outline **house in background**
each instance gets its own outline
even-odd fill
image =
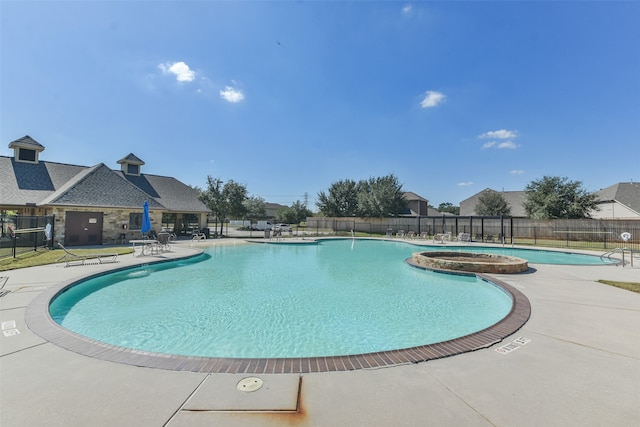
[[[630,182],[621,182],[600,190],[596,192],[599,202],[599,210],[591,213],[592,218],[601,219],[640,219],[640,183]]]
[[[266,217],[269,219],[275,219],[276,215],[278,211],[284,208],[287,208],[287,206],[276,203],[269,202],[265,202],[265,207]]]
[[[598,219],[640,219],[640,183],[628,182],[618,183],[595,192],[599,202],[599,210],[591,212],[591,218]],[[511,208],[511,216],[516,217],[527,217],[523,205],[526,195],[526,191],[504,191],[500,192]],[[475,209],[482,194],[488,191],[496,191],[488,188],[464,200],[460,204],[460,216],[476,216]]]
[[[523,191],[501,191],[500,193],[507,203],[511,210],[511,217],[525,217],[527,216],[523,205],[526,193]],[[487,187],[486,189],[460,202],[460,216],[477,216],[475,210],[479,202],[480,197],[487,192],[497,192],[494,190]]]
[[[436,216],[440,216],[444,215],[448,216],[453,214],[447,212],[443,213],[432,207],[428,206],[428,200],[413,192],[404,192],[404,196],[408,203],[407,210],[401,215],[404,216],[413,217]]]
[[[53,241],[76,246],[119,242],[141,237],[142,209],[145,200],[149,203],[152,228],[159,232],[163,226],[163,214],[168,214],[172,219],[173,231],[179,234],[189,227],[203,228],[207,226],[208,209],[198,198],[198,191],[172,177],[143,174],[141,168],[146,163],[131,153],[117,161],[121,166],[121,170],[114,170],[102,163],[90,167],[42,161],[39,157],[46,148],[28,135],[10,143],[8,147],[14,150],[14,157],[0,156],[0,209],[17,211],[19,215],[40,216],[55,215]]]

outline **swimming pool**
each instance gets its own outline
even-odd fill
[[[411,268],[403,261],[416,251],[415,246],[400,242],[333,240],[313,245],[280,244],[274,245],[217,246],[207,250],[208,260],[187,262],[183,261],[144,266],[97,277],[70,288],[52,301],[49,308],[52,318],[62,326],[82,335],[113,345],[151,352],[210,357],[245,358],[283,358],[328,356],[371,353],[435,343],[474,333],[498,322],[512,309],[512,296],[493,284],[473,276],[441,274]]]

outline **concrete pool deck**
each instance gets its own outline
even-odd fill
[[[61,264],[0,272],[9,278],[3,289],[12,291],[0,299],[0,317],[3,333],[0,337],[0,426],[113,426],[298,425],[321,426],[460,425],[471,426],[552,425],[562,426],[637,425],[640,415],[640,295],[597,283],[598,279],[640,282],[640,268],[605,266],[560,266],[533,264],[532,274],[491,275],[525,293],[531,304],[531,318],[513,335],[486,349],[422,363],[356,371],[292,374],[221,374],[182,372],[138,367],[105,361],[70,352],[31,333],[25,323],[26,307],[42,292],[59,283],[100,271],[148,262],[155,257],[124,256],[115,264],[89,265],[64,268]],[[182,257],[209,243],[178,244],[163,257]],[[264,384],[255,392],[238,391],[237,383],[245,377],[259,377]],[[229,239],[224,244],[244,243]]]

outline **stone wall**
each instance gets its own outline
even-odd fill
[[[129,226],[129,213],[142,213],[142,208],[133,210],[129,209],[95,208],[69,207],[58,207],[51,210],[51,214],[55,215],[54,236],[54,246],[59,242],[64,244],[65,234],[66,211],[83,212],[103,212],[102,244],[126,243],[132,239],[138,239],[142,237],[142,233],[139,229],[135,230],[131,230]],[[158,211],[150,210],[152,230],[160,232],[162,221],[162,212]],[[126,229],[122,226],[127,225]]]

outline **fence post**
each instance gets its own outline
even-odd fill
[[[513,217],[510,217],[510,236],[511,244],[513,247],[514,243],[514,230],[513,221]]]

